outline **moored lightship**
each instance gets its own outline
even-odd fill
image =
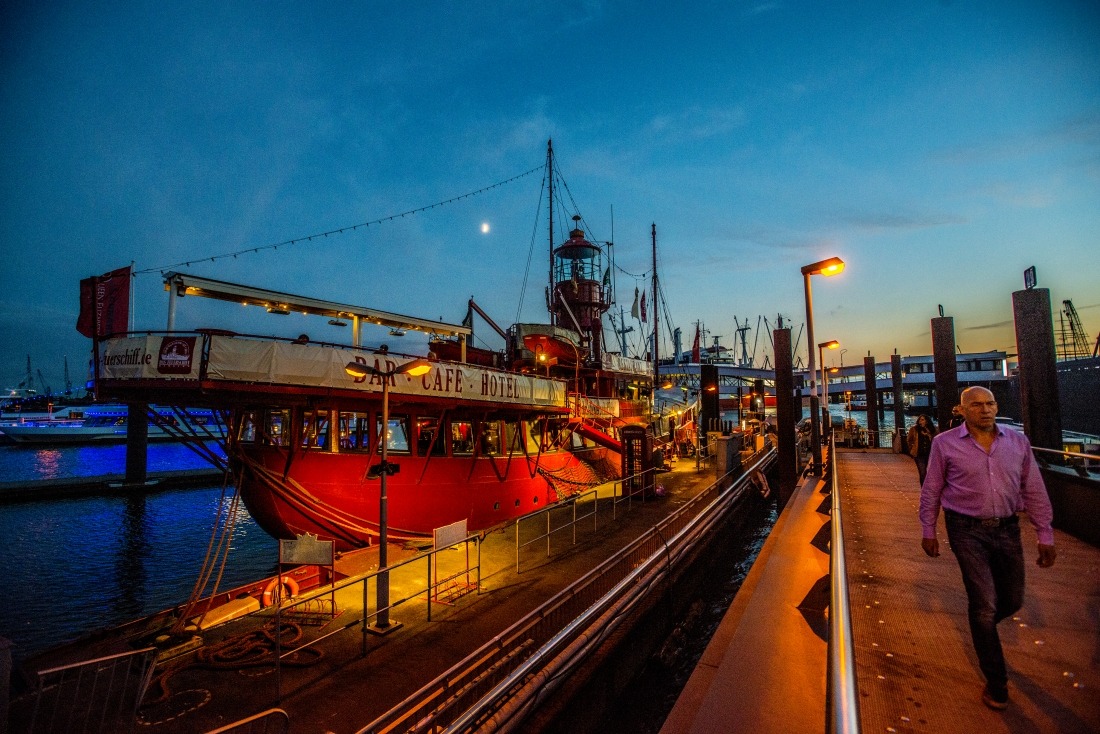
[[[603,250],[575,227],[566,242],[552,249],[551,324],[516,324],[504,331],[487,319],[506,341],[499,353],[467,346],[473,326],[444,323],[178,273],[164,276],[172,314],[181,296],[201,296],[258,306],[280,313],[294,311],[352,323],[352,345],[240,335],[213,328],[186,334],[128,336],[101,341],[97,381],[100,392],[121,400],[218,408],[228,412],[227,455],[243,499],[257,523],[275,537],[289,539],[308,532],[346,549],[371,544],[380,533],[380,472],[387,473],[387,535],[395,540],[429,536],[438,528],[465,520],[468,532],[491,528],[621,475],[619,428],[648,423],[653,380],[647,362],[603,352],[601,315],[610,307],[610,292],[600,280]],[[416,377],[401,370],[418,357],[360,346],[362,324],[430,334],[429,372]],[[370,367],[355,375],[354,364]]]

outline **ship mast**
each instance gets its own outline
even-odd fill
[[[557,322],[556,315],[556,310],[552,305],[552,301],[555,291],[554,268],[554,251],[555,247],[554,234],[554,201],[553,197],[554,189],[553,155],[552,146],[552,139],[548,139],[547,148],[547,161],[546,166],[547,170],[549,213],[549,293],[551,298],[550,317],[551,326],[555,326]]]
[[[656,386],[659,382],[658,326],[658,283],[656,249],[656,226],[653,222],[651,226],[652,246],[652,265],[653,269],[652,278],[652,291],[653,295],[652,299],[653,317],[653,351],[654,385]]]

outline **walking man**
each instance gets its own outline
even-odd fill
[[[973,642],[986,683],[981,699],[988,707],[999,710],[1008,707],[1007,670],[996,625],[1023,606],[1025,567],[1017,513],[1025,510],[1038,535],[1038,566],[1045,568],[1054,565],[1056,554],[1053,542],[1051,505],[1028,439],[1021,432],[996,424],[997,405],[991,392],[983,387],[970,387],[962,392],[960,409],[965,423],[937,435],[933,440],[926,477],[923,483],[919,508],[923,550],[930,558],[940,555],[936,527],[939,511],[943,507],[948,540],[959,564],[968,598],[968,617]]]

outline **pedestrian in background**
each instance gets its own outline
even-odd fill
[[[937,432],[929,417],[923,414],[918,416],[916,422],[909,430],[907,436],[908,454],[914,458],[919,473],[919,482],[923,485],[927,471],[928,462],[931,450],[932,440]]]
[[[965,423],[934,436],[926,476],[921,490],[919,515],[922,528],[922,549],[930,558],[940,555],[936,529],[940,508],[944,510],[947,536],[960,567],[968,599],[968,620],[980,668],[986,679],[981,701],[997,711],[1008,707],[1007,671],[996,625],[1022,607],[1025,583],[1025,567],[1017,513],[1025,510],[1038,536],[1038,566],[1045,568],[1053,566],[1056,556],[1053,540],[1051,504],[1029,442],[1024,433],[996,424],[997,404],[991,391],[981,387],[970,387],[962,392],[960,411]]]

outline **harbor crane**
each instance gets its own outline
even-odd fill
[[[1067,360],[1085,358],[1090,356],[1090,348],[1088,336],[1084,330],[1076,310],[1071,300],[1067,299],[1063,301],[1063,308],[1059,315],[1061,330],[1060,359]],[[1100,349],[1100,337],[1098,337],[1097,346],[1091,350],[1094,357]]]

